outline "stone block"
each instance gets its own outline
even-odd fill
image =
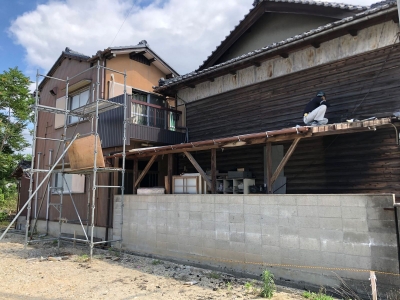
[[[327,240],[321,239],[321,251],[339,253],[343,253],[343,242],[341,241]]]
[[[369,257],[358,256],[352,255],[345,255],[345,260],[344,258],[346,268],[353,268],[363,270],[371,270],[371,258]]]
[[[254,244],[261,245],[261,234],[259,233],[251,233],[245,232],[245,241],[246,243],[250,243]]]
[[[259,253],[246,252],[245,255],[245,262],[250,265],[262,264],[263,262],[263,258],[261,254],[261,250],[260,249]]]
[[[260,205],[254,205],[244,204],[244,213],[247,214],[251,214],[256,215],[260,214]]]
[[[339,242],[343,241],[344,232],[337,230],[320,230],[320,235],[321,241],[324,240],[328,240],[339,241]]]
[[[298,236],[299,234],[299,228],[291,227],[286,227],[280,226],[279,229],[279,234],[282,235],[289,235]]]
[[[344,232],[343,237],[343,241],[347,243],[362,244],[367,244],[367,246],[370,242],[370,237],[369,233],[357,232]]]
[[[201,203],[212,203],[212,205],[215,201],[215,199],[214,195],[209,195],[210,194],[206,195],[200,195],[201,199]]]
[[[244,195],[244,204],[247,205],[258,205],[259,207],[260,203],[260,196],[256,195]]]
[[[280,227],[299,227],[298,218],[299,217],[293,216],[291,217],[279,217],[278,223]]]
[[[214,203],[203,203],[201,204],[202,210],[202,212],[205,212],[214,213]]]
[[[196,229],[190,228],[190,236],[192,236],[200,238],[203,236],[202,230],[200,229]]]
[[[323,265],[321,266],[340,267],[345,267],[345,254],[340,253],[326,252],[321,252],[322,262],[323,260]]]
[[[341,197],[341,204],[342,208],[347,207],[366,207],[368,201],[366,197],[358,196],[352,196],[354,195],[346,197],[346,196]]]
[[[367,220],[368,231],[372,233],[396,233],[395,221],[393,220]]]
[[[189,213],[189,217],[190,221],[201,221],[202,219],[202,213],[199,211],[193,212],[195,211]]]
[[[280,246],[280,240],[279,235],[266,234],[265,236],[264,233],[261,237],[261,239],[262,245],[271,246]]]
[[[230,250],[230,244],[229,240],[223,240],[217,239],[219,240],[215,240],[215,248],[221,250]]]
[[[324,262],[322,258],[322,254],[320,251],[306,250],[300,250],[300,254],[302,262],[303,265],[308,266],[324,266]]]
[[[333,196],[320,195],[318,199],[318,206],[335,206],[340,207],[341,205],[341,196],[331,195]]]
[[[300,249],[308,250],[312,250],[319,251],[321,250],[320,240],[315,238],[301,238],[299,239],[300,243]]]
[[[190,203],[189,211],[192,212],[202,212],[202,203],[194,202],[195,203]]]
[[[296,196],[292,195],[279,195],[278,198],[278,202],[279,206],[295,206],[297,205]]]
[[[244,209],[243,204],[229,204],[229,213],[232,214],[242,214],[244,213]]]
[[[206,239],[216,239],[216,235],[215,230],[202,230],[202,237]]]
[[[371,246],[371,256],[374,258],[381,258],[394,259],[396,260],[398,256],[397,253],[397,246],[395,245],[393,246]]]
[[[214,258],[216,253],[216,249],[214,248],[209,248],[203,247],[202,250],[202,255],[206,257]]]
[[[299,237],[294,235],[280,235],[280,246],[284,248],[288,248],[299,249]]]
[[[214,239],[204,238],[203,241],[203,246],[201,247],[211,248],[215,248],[216,246],[216,240]]]
[[[180,235],[184,235],[189,236],[190,234],[190,230],[191,230],[189,226],[180,226],[178,230],[178,234]]]
[[[214,195],[214,200],[217,205],[217,203],[224,204],[229,204],[229,196],[227,195]]]
[[[246,221],[245,223],[245,233],[250,233],[261,234],[261,228],[260,224],[250,224],[252,223],[248,224]]]
[[[384,208],[378,207],[368,207],[367,210],[367,219],[370,220],[394,220],[394,215],[393,211],[387,210],[382,209]]]
[[[338,218],[319,218],[319,222],[320,226],[321,229],[334,230],[342,230],[343,226],[342,223],[342,219]]]
[[[301,196],[296,196],[296,202],[297,206],[314,206],[314,207],[318,205],[318,201],[317,196],[309,195],[299,195]]]
[[[259,196],[260,198],[260,206],[275,206],[279,204],[278,198],[277,195],[272,196],[270,195],[262,195],[264,196]]]
[[[163,225],[156,225],[157,231],[157,233],[167,233],[167,225],[165,224],[161,224]]]
[[[214,223],[215,225],[215,229],[217,232],[220,231],[229,232],[230,230],[230,226],[228,222],[216,222]]]
[[[296,226],[300,228],[307,228],[312,229],[321,227],[320,226],[318,217],[296,217],[294,218]]]
[[[371,265],[370,269],[386,272],[398,274],[399,266],[397,259],[373,257],[371,261]],[[398,282],[397,280],[397,284],[398,286]],[[378,285],[379,287],[379,282]]]
[[[244,244],[245,240],[245,236],[244,232],[231,232],[230,235],[230,241],[233,242],[243,242]]]
[[[260,242],[260,244],[256,244],[250,243],[246,241],[245,253],[248,254],[248,253],[252,254],[256,254],[261,256],[262,252],[262,246]]]
[[[367,207],[374,207],[378,208],[378,207],[382,208],[389,207],[387,208],[393,207],[394,201],[394,195],[390,194],[392,195],[376,195],[368,197],[369,198],[368,200]]]
[[[239,204],[243,205],[244,201],[244,199],[243,195],[229,195],[229,202],[230,206],[232,204]]]
[[[168,206],[166,202],[158,202],[157,205],[157,209],[160,211],[165,211],[167,210],[167,206]]]
[[[319,217],[326,218],[341,218],[342,216],[342,211],[340,206],[336,207],[337,206],[330,207],[332,206],[320,206],[322,207],[318,207],[318,213]]]
[[[227,203],[216,203],[214,209],[215,207],[215,212],[224,213],[229,213],[229,204]]]
[[[358,232],[368,232],[368,225],[366,220],[350,219],[343,219],[342,221],[343,227],[343,231]]]
[[[371,244],[375,246],[395,246],[397,245],[396,234],[394,233],[382,233],[370,232],[369,235]]]
[[[279,207],[276,205],[260,205],[260,214],[264,216],[279,216]]]
[[[243,223],[244,221],[244,216],[241,212],[241,214],[230,213],[229,218],[229,222],[232,223]]]
[[[357,219],[366,220],[367,216],[366,208],[362,207],[342,207],[342,218],[345,219]]]
[[[347,242],[343,243],[343,253],[345,254],[357,256],[361,256],[370,257],[371,255],[371,249],[369,245],[370,244],[365,244],[349,243],[345,243]]]
[[[282,218],[289,218],[293,216],[297,216],[297,206],[285,206],[281,205],[283,206],[279,206],[279,217]]]
[[[318,218],[319,214],[318,213],[318,207],[316,206],[298,206],[297,208],[298,216],[303,217],[314,217]]]
[[[217,240],[226,241],[230,241],[230,233],[226,231],[220,231],[216,230],[216,238]]]
[[[214,222],[206,221],[202,221],[201,229],[202,228],[204,230],[215,230],[215,224]]]
[[[232,233],[233,232],[244,232],[245,229],[244,224],[245,223],[230,223],[229,226],[230,229],[228,230]]]
[[[213,212],[202,212],[202,221],[215,221],[215,213]]]
[[[192,203],[185,202],[182,202],[178,203],[178,209],[180,212],[185,211],[189,211],[191,205],[190,204]]]
[[[275,246],[263,245],[262,248],[262,252],[263,262],[267,264],[280,264],[281,262],[281,252],[280,247]]]
[[[215,221],[218,222],[227,222],[228,224],[229,220],[229,213],[227,212],[216,212],[215,215]]]
[[[261,220],[261,215],[257,214],[249,214],[245,213],[244,216],[244,220],[246,224],[258,224],[256,225],[260,226]]]
[[[244,242],[240,242],[230,241],[230,249],[234,249],[232,250],[236,252],[240,252],[244,253],[246,248],[246,244]]]
[[[268,216],[260,215],[260,222],[262,225],[263,226],[275,226],[279,225],[279,217],[275,216]]]

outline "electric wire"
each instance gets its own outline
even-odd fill
[[[126,21],[130,15],[134,7],[134,3],[133,3],[130,10],[129,9],[129,13],[127,15],[119,28],[119,29],[111,43],[110,46],[111,47],[119,33],[123,26]]]

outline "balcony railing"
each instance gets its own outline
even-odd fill
[[[135,124],[149,126],[174,131],[176,130],[176,123],[181,113],[180,111],[174,110],[160,106],[136,100],[131,100],[131,116],[129,120],[129,124]]]

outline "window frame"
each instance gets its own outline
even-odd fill
[[[83,106],[89,103],[90,103],[91,97],[91,90],[90,86],[86,86],[68,95],[68,102],[67,104],[68,110],[72,110]],[[67,125],[75,124],[81,121],[86,120],[79,117],[73,116],[68,116],[67,123]],[[72,108],[74,97],[79,96],[79,106],[73,107]],[[88,93],[88,97],[85,102],[83,96],[81,99],[82,94],[86,93],[87,91]]]

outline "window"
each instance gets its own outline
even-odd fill
[[[71,96],[68,100],[68,105],[70,110],[73,110],[82,106],[86,105],[89,101],[90,97],[90,93],[89,89],[82,91]],[[68,123],[69,124],[75,123],[79,121],[79,117],[73,116],[69,116]]]
[[[131,123],[136,124],[160,128],[171,130],[175,130],[176,112],[172,111],[168,106],[166,99],[160,96],[153,94],[148,94],[140,92],[133,90],[132,94],[131,117]]]
[[[56,173],[54,177],[54,187],[57,188],[63,188],[63,193],[68,195],[70,190],[72,194],[73,193],[84,193],[85,191],[85,176],[77,174],[66,174],[64,175],[65,179],[63,182],[62,174],[60,173]],[[54,188],[53,193],[58,193],[62,191],[56,189],[55,189]]]

